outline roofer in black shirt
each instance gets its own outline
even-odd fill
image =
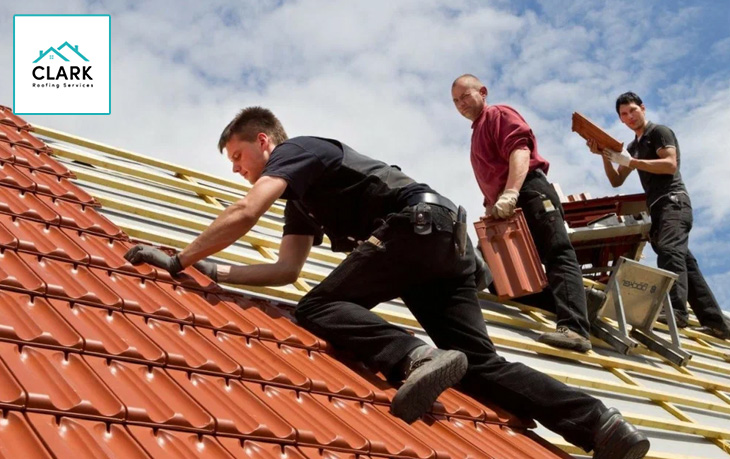
[[[670,128],[648,121],[645,116],[645,107],[640,97],[631,91],[619,96],[616,102],[616,110],[622,122],[635,133],[635,138],[622,153],[606,150],[599,152],[595,143],[589,140],[588,145],[592,152],[603,154],[604,170],[613,187],[621,186],[632,170],[637,169],[651,216],[650,242],[657,255],[657,267],[676,273],[678,277],[671,288],[670,297],[677,325],[683,328],[688,325],[688,301],[702,326],[699,330],[722,339],[730,339],[730,327],[688,246],[689,235],[693,222],[691,201],[680,173],[680,148],[674,132]],[[666,317],[660,316],[659,320],[666,323]],[[618,164],[618,170],[613,167],[612,162]]]
[[[182,252],[172,257],[147,246],[132,247],[126,256],[131,262],[149,262],[174,274],[192,263],[220,282],[249,285],[283,285],[296,281],[312,246],[320,244],[326,233],[334,251],[352,251],[335,270],[301,299],[294,312],[299,324],[339,348],[352,352],[372,369],[383,373],[393,383],[404,381],[391,402],[392,413],[410,423],[428,411],[441,392],[460,381],[466,392],[493,402],[521,417],[534,419],[586,450],[596,449],[595,458],[640,458],[647,452],[650,442],[614,409],[607,409],[600,401],[520,363],[509,363],[498,355],[487,333],[476,293],[477,265],[472,245],[456,221],[464,221],[463,211],[427,185],[415,182],[398,168],[362,155],[337,140],[314,137],[288,138],[278,119],[269,110],[254,106],[241,111],[221,134],[219,144],[233,164],[233,169],[254,185],[245,197],[230,206]],[[198,261],[229,246],[250,230],[278,198],[287,198],[283,235],[277,263],[231,267]],[[433,347],[371,311],[377,304],[400,297],[439,349]]]

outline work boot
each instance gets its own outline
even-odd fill
[[[545,333],[538,338],[537,341],[555,347],[578,351],[579,352],[586,352],[592,348],[590,340],[571,330],[565,326],[558,326],[555,332],[551,332]]]
[[[639,459],[644,457],[650,448],[650,443],[647,437],[634,426],[623,418],[619,411],[614,408],[609,408],[599,419],[594,436],[594,450],[593,459]]]
[[[598,318],[598,314],[604,303],[606,299],[606,295],[605,292],[591,287],[586,289],[587,318],[590,325]]]
[[[686,328],[688,325],[688,317],[682,314],[674,312],[675,322],[678,328]],[[665,313],[661,312],[657,318],[657,322],[667,325],[667,321]]]
[[[700,326],[702,327],[693,328],[693,330],[721,339],[725,340],[730,339],[730,329],[726,326],[722,327],[708,326]]]
[[[442,392],[460,381],[466,372],[468,363],[466,355],[459,351],[451,350],[445,351],[426,345],[422,345],[409,353],[404,362],[404,382],[395,395],[391,404],[391,413],[410,424],[428,411]]]

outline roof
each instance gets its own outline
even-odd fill
[[[92,162],[63,164],[52,157],[53,149],[30,131],[29,125],[3,107],[0,118],[0,357],[0,450],[3,456],[30,457],[172,457],[332,458],[336,457],[471,458],[492,457],[567,457],[563,452],[528,429],[535,426],[453,390],[446,391],[425,418],[409,426],[387,411],[396,389],[360,364],[338,355],[326,343],[291,322],[290,305],[264,299],[259,295],[223,289],[195,269],[187,268],[180,279],[147,265],[131,266],[122,256],[133,244],[128,235],[135,214],[117,214],[104,208],[113,198],[108,186],[79,187],[80,178],[99,174]],[[178,180],[197,190],[214,190],[231,198],[241,190],[220,189],[220,184],[202,184],[161,174],[168,182]],[[276,240],[262,229],[253,238],[254,244],[274,244]],[[169,213],[175,215],[174,200],[162,199],[155,203],[170,206]],[[258,262],[276,256],[266,250],[258,250]],[[250,249],[240,249],[240,259],[255,258]],[[272,214],[270,227],[280,226],[280,215]],[[219,209],[214,201],[202,199],[200,203]],[[134,186],[150,187],[149,177]],[[135,236],[151,234],[144,226]],[[281,292],[267,289],[270,298]]]
[[[387,413],[387,401],[394,391],[383,379],[344,357],[290,321],[290,306],[343,259],[324,248],[314,248],[298,282],[290,286],[219,290],[193,271],[183,286],[149,268],[131,267],[121,257],[133,238],[180,249],[189,243],[227,204],[244,196],[248,186],[36,125],[33,129],[6,109],[0,109],[0,157],[5,175],[0,172],[0,240],[4,257],[0,265],[0,323],[0,382],[0,399],[6,422],[0,422],[0,445],[26,452],[37,444],[62,456],[105,447],[104,454],[140,448],[152,455],[212,454],[222,449],[246,457],[282,457],[421,456],[430,448],[435,457],[469,457],[532,457],[556,454],[537,434],[573,455],[582,452],[542,427],[528,430],[523,422],[450,389],[433,408],[431,416],[408,427]],[[688,329],[681,332],[682,347],[694,355],[686,368],[674,366],[642,346],[626,357],[594,338],[594,351],[583,354],[552,348],[533,341],[537,334],[554,328],[554,317],[543,311],[481,293],[482,312],[500,355],[529,365],[616,406],[652,440],[652,458],[727,457],[730,450],[730,344]],[[277,258],[284,206],[278,201],[251,232],[215,257],[215,261],[231,263],[265,263]],[[398,300],[377,306],[376,313],[428,339],[405,307]],[[88,387],[101,388],[108,398],[86,396]],[[72,279],[88,271],[91,275],[73,285]]]

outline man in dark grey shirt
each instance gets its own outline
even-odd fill
[[[296,281],[311,248],[328,235],[333,251],[352,251],[343,262],[301,299],[294,312],[299,324],[339,349],[348,350],[395,383],[403,381],[391,402],[391,413],[410,423],[428,411],[442,391],[459,381],[466,392],[495,402],[520,417],[534,419],[587,451],[594,450],[594,459],[639,459],[649,450],[649,440],[613,408],[608,408],[599,400],[518,362],[509,362],[499,356],[487,332],[477,296],[475,252],[467,238],[461,247],[454,224],[460,212],[453,203],[425,184],[416,182],[396,167],[366,156],[336,140],[307,136],[289,139],[279,120],[267,108],[251,107],[242,110],[223,131],[218,145],[233,164],[233,169],[254,185],[242,200],[232,204],[192,243],[173,258],[147,246],[137,245],[125,255],[131,262],[149,262],[174,274],[193,263],[220,282],[247,285],[281,285]],[[279,260],[270,264],[225,267],[198,261],[230,245],[247,232],[279,197],[287,199]],[[440,350],[370,311],[377,304],[400,297]]]
[[[680,148],[674,132],[668,127],[650,122],[645,118],[645,108],[639,96],[629,91],[619,96],[616,102],[616,110],[622,122],[635,132],[635,138],[622,153],[606,150],[599,152],[595,142],[588,141],[588,145],[592,152],[603,154],[605,172],[611,184],[615,187],[621,186],[633,169],[637,169],[650,211],[652,222],[650,237],[652,247],[657,254],[657,263],[659,267],[675,273],[679,276],[669,293],[678,326],[686,328],[688,321],[687,301],[702,324],[701,331],[723,339],[730,339],[730,327],[700,270],[697,261],[688,248],[688,240],[693,221],[691,202],[680,173]],[[612,162],[618,164],[618,170],[613,167]],[[661,316],[659,321],[667,321]]]

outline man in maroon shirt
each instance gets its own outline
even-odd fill
[[[474,75],[465,74],[456,79],[452,86],[453,101],[458,111],[472,122],[471,161],[476,178],[483,195],[487,214],[497,218],[507,218],[513,215],[516,206],[522,209],[548,277],[549,287],[539,294],[522,297],[519,301],[557,313],[557,331],[543,334],[537,341],[554,346],[585,352],[591,349],[589,337],[589,322],[580,266],[564,225],[562,206],[556,192],[546,179],[549,163],[538,154],[537,141],[530,127],[517,111],[507,105],[487,105],[487,89]]]

